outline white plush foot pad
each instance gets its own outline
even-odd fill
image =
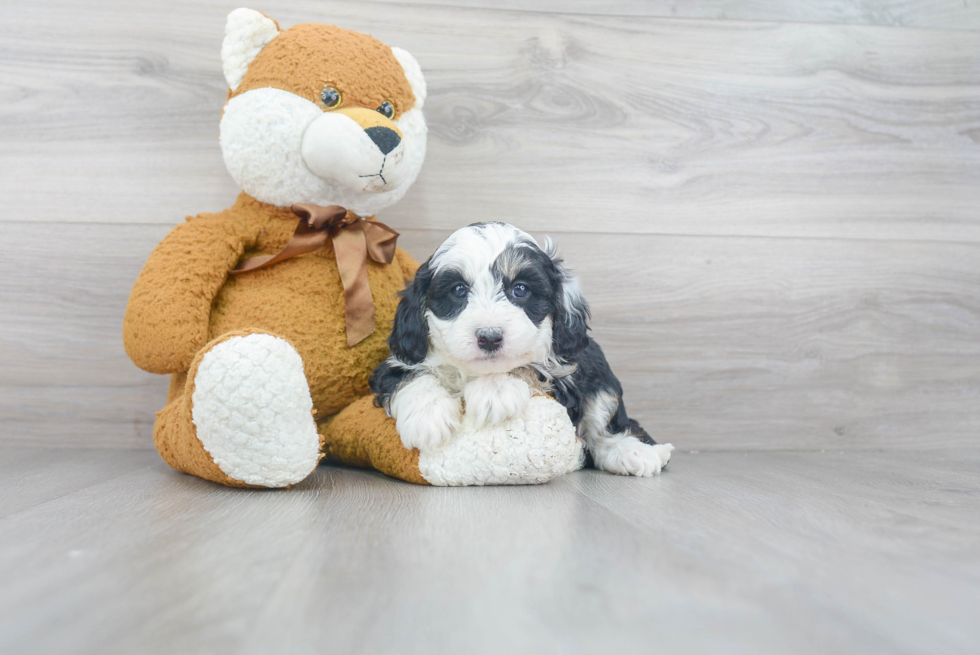
[[[312,402],[300,355],[283,339],[264,334],[254,334],[229,339],[214,346],[202,359],[194,381],[192,418],[200,441],[222,471],[231,478],[250,484],[268,487],[284,487],[305,479],[315,468],[319,460],[319,438],[312,414]]]
[[[422,475],[433,486],[497,485],[510,484],[538,484],[582,467],[584,460],[584,451],[565,409],[560,403],[543,396],[535,396],[530,399],[522,415],[488,428],[477,428],[465,421],[458,433],[446,444],[438,448],[420,451],[419,468]]]

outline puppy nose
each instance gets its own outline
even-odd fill
[[[395,131],[387,127],[381,126],[374,126],[365,130],[366,133],[381,151],[385,156],[399,145],[401,139]]]
[[[501,328],[482,328],[476,331],[477,342],[480,348],[487,352],[493,352],[497,350],[501,347],[503,334]]]

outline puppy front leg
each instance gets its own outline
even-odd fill
[[[674,447],[670,444],[657,444],[636,421],[628,419],[621,397],[610,391],[601,391],[585,402],[583,416],[578,425],[578,434],[591,454],[596,468],[616,474],[647,477],[659,474],[669,461]]]
[[[500,423],[522,413],[530,399],[530,389],[526,382],[509,374],[490,374],[476,378],[465,385],[463,393],[466,404],[465,420],[479,428]]]
[[[460,427],[461,405],[459,398],[454,398],[450,393],[434,376],[423,374],[410,380],[399,387],[391,398],[389,405],[389,413],[396,421],[396,427],[403,444],[408,449],[417,448],[422,451],[437,448],[448,441]]]

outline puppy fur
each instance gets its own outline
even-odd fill
[[[398,431],[406,448],[433,449],[448,441],[464,421],[479,427],[493,425],[522,413],[532,393],[550,394],[565,407],[596,468],[619,474],[643,476],[657,475],[670,458],[672,444],[657,444],[637,422],[627,417],[620,385],[597,343],[588,335],[589,308],[580,291],[577,279],[567,270],[550,240],[542,248],[529,234],[505,223],[480,223],[456,231],[419,269],[411,285],[402,294],[388,343],[392,355],[376,369],[370,381],[378,405],[396,420]]]

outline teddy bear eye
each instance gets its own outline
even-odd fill
[[[342,97],[339,91],[332,87],[326,86],[321,92],[320,96],[321,100],[325,107],[330,108],[336,107],[341,103]]]
[[[393,105],[388,101],[384,101],[377,109],[378,112],[384,115],[390,119],[393,117],[394,111]]]

